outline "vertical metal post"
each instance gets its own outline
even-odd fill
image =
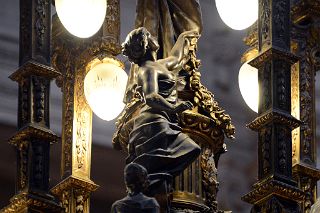
[[[85,98],[84,91],[84,81],[86,74],[90,71],[91,65],[97,62],[101,62],[105,57],[113,57],[117,55],[122,51],[119,43],[120,27],[120,7],[119,0],[109,0],[107,6],[107,11],[105,21],[102,28],[92,37],[85,39],[76,38],[68,33],[59,21],[56,16],[53,21],[53,66],[62,73],[62,77],[59,81],[63,94],[62,139],[61,182],[52,189],[52,192],[59,197],[65,212],[72,213],[90,213],[90,194],[99,187],[90,179],[92,136],[92,111]]]
[[[17,168],[16,195],[11,199],[11,203],[1,211],[3,212],[58,212],[62,209],[55,202],[53,196],[49,194],[49,166],[50,144],[56,142],[58,138],[49,128],[49,99],[50,81],[59,75],[50,65],[51,6],[51,0],[20,0],[20,38],[19,69],[9,77],[19,84],[18,109],[18,132],[8,142],[16,147],[17,155]]]
[[[292,50],[299,58],[299,62],[292,67],[292,114],[298,119],[302,121],[301,126],[292,132],[293,142],[293,175],[298,184],[299,188],[304,191],[305,197],[302,206],[303,212],[309,212],[316,199],[316,184],[320,177],[320,172],[316,167],[317,156],[316,153],[316,121],[315,98],[315,75],[318,68],[319,70],[319,59],[316,55],[320,53],[320,11],[320,6],[319,1],[301,0],[296,0],[292,6],[292,40],[291,44]]]
[[[259,55],[251,61],[251,65],[258,68],[258,75],[260,91],[259,108],[259,116],[247,126],[258,133],[258,177],[259,181],[254,186],[252,191],[243,197],[243,200],[254,205],[253,212],[300,212],[300,207],[298,202],[304,198],[302,191],[297,188],[297,184],[293,181],[292,174],[292,142],[291,131],[299,126],[300,122],[291,115],[291,65],[297,61],[290,49],[290,35],[291,31],[290,26],[290,0],[259,0],[259,14],[258,29]]]

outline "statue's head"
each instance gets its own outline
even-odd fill
[[[122,45],[122,49],[123,55],[127,56],[130,62],[132,62],[139,65],[144,62],[148,60],[156,60],[156,55],[159,48],[159,45],[155,38],[151,36],[150,32],[145,28],[144,27],[140,27],[130,32],[127,36],[124,43]]]
[[[149,183],[148,178],[147,170],[142,166],[138,164],[134,163],[131,163],[127,165],[124,170],[124,174],[125,182],[127,189],[129,195],[133,195],[144,191],[148,186]]]

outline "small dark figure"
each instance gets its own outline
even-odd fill
[[[124,171],[125,181],[126,186],[128,195],[124,198],[115,202],[112,206],[111,213],[159,213],[160,209],[159,205],[155,199],[144,195],[143,192],[148,186],[148,182],[147,173],[146,169],[138,164],[131,163],[126,166]]]

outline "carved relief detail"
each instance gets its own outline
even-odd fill
[[[105,21],[105,28],[107,32],[107,37],[110,37],[111,41],[112,39],[114,43],[119,43],[120,27],[120,4],[119,0],[108,0],[107,7],[107,11]]]
[[[261,39],[260,50],[265,49],[271,45],[270,24],[271,26],[271,10],[269,0],[263,0],[258,2],[261,4],[260,7],[261,9],[262,7],[261,17],[259,18],[260,22]]]
[[[287,71],[284,62],[275,61],[275,68],[273,69],[277,69],[276,74],[277,74],[277,78],[276,82],[277,86],[277,99],[279,108],[285,110],[289,110],[285,108],[288,106],[288,97],[289,97],[286,91],[286,87],[287,87],[285,79],[286,79],[286,74],[285,72]]]
[[[47,183],[46,179],[48,176],[48,169],[46,172],[46,167],[45,162],[46,158],[45,157],[45,142],[41,141],[37,139],[35,139],[31,142],[32,144],[32,153],[33,151],[32,160],[33,161],[32,170],[31,181],[32,185],[38,188],[47,190],[46,189],[48,186],[48,181]]]
[[[261,97],[264,97],[264,102],[261,102],[261,104],[263,104],[261,111],[263,112],[270,108],[271,102],[270,88],[271,84],[271,73],[270,75],[271,69],[271,65],[270,63],[266,63],[263,68],[263,70],[261,73],[263,81],[262,82],[262,93]]]
[[[274,2],[274,14],[275,12],[274,19],[274,30],[273,34],[275,37],[275,42],[277,42],[277,46],[280,46],[284,48],[288,48],[288,44],[289,44],[287,40],[288,36],[286,34],[288,25],[289,21],[285,13],[286,13],[288,7],[288,1],[279,0]]]
[[[22,81],[19,86],[19,106],[18,122],[18,126],[20,127],[27,123],[28,123],[30,114],[29,113],[30,109],[29,96],[29,91],[30,83],[29,79],[26,79]]]
[[[88,159],[89,145],[91,138],[91,125],[92,113],[90,108],[86,101],[84,93],[84,80],[86,73],[84,70],[80,70],[76,76],[75,85],[75,95],[74,102],[75,100],[74,110],[75,122],[74,137],[76,149],[76,168],[80,169],[84,169],[85,173],[88,168]]]
[[[302,191],[295,187],[285,183],[270,178],[262,182],[257,182],[259,183],[255,184],[253,190],[246,195],[242,197],[242,200],[252,204],[256,204],[259,200],[263,199],[269,195],[271,194],[276,195],[300,202],[304,199],[304,194]]]
[[[48,1],[42,0],[36,0],[37,2],[36,6],[35,10],[36,9],[35,13],[36,13],[35,27],[37,35],[36,34],[37,42],[37,46],[38,50],[41,50],[44,45],[45,39],[45,34],[47,29],[45,25],[46,12],[46,8],[48,4]]]
[[[70,63],[66,63],[66,72],[64,77],[63,88],[63,105],[64,103],[63,109],[64,107],[63,114],[63,123],[64,123],[62,131],[63,151],[63,171],[64,173],[68,171],[71,173],[72,159],[72,146],[73,134],[72,136],[73,128],[73,119],[74,101],[73,96],[74,98],[74,70],[70,67]]]
[[[247,125],[247,127],[255,131],[256,131],[262,128],[266,125],[272,122],[284,125],[290,128],[290,129],[294,129],[298,127],[299,126],[301,122],[289,114],[287,113],[283,113],[282,111],[276,110],[268,110],[253,121]]]
[[[216,212],[218,208],[217,198],[218,186],[219,184],[217,180],[217,169],[215,165],[214,155],[211,149],[207,147],[206,146],[202,152],[201,159],[200,163],[202,172],[202,180],[203,186],[205,190],[206,203],[208,207],[209,207],[211,212]]]
[[[24,54],[26,55],[21,54],[20,57],[20,64],[25,62],[25,60],[30,53],[32,48],[31,45],[32,43],[30,42],[31,38],[30,33],[31,24],[29,20],[30,20],[31,14],[32,11],[30,10],[28,6],[29,6],[28,3],[22,3],[24,4],[20,4],[20,34],[19,32],[20,38],[20,45],[22,46]]]
[[[271,166],[271,161],[270,163],[271,157],[271,146],[272,134],[271,127],[266,127],[259,132],[259,136],[260,138],[259,140],[261,143],[262,161],[262,166],[263,176],[265,176],[270,172]]]
[[[28,158],[29,146],[27,141],[21,141],[17,147],[18,155],[19,159],[18,163],[19,163],[18,169],[19,167],[18,176],[19,174],[18,181],[18,186],[19,190],[23,190],[27,185],[28,179]]]
[[[63,191],[62,195],[61,204],[64,210],[64,213],[70,213],[69,211],[69,207],[70,203],[69,202],[70,198],[70,194],[68,190],[64,190],[66,191]]]
[[[85,201],[83,195],[76,195],[75,197],[76,201],[76,205],[75,210],[76,208],[76,213],[83,213],[84,211],[85,206],[84,205]]]
[[[287,145],[288,141],[287,140],[288,136],[286,128],[281,127],[277,127],[278,131],[277,133],[278,141],[278,152],[279,168],[282,173],[282,174],[289,175],[287,171],[287,150]]]
[[[301,150],[303,153],[303,159],[302,159],[305,163],[312,164],[314,161],[314,153],[313,146],[315,134],[315,130],[313,114],[315,109],[314,102],[314,87],[315,81],[314,77],[315,73],[312,61],[311,60],[311,47],[309,43],[305,50],[305,59],[300,61],[300,118],[302,122],[301,129]]]
[[[313,179],[306,176],[305,177],[301,177],[300,181],[301,187],[301,188],[305,194],[305,198],[303,204],[303,206],[304,212],[309,213],[310,213],[311,207],[315,202],[314,197],[315,192],[314,192],[316,184],[315,183]]]
[[[45,83],[48,81],[44,78],[38,77],[33,77],[32,79],[34,94],[34,119],[36,122],[40,122],[44,119],[45,107],[45,99],[46,87]]]
[[[313,116],[315,109],[314,91],[316,66],[314,60],[314,52],[317,47],[317,36],[313,34],[314,29],[313,25],[306,29],[305,26],[301,26],[297,24],[293,25],[293,30],[292,34],[293,38],[296,43],[296,47],[293,52],[298,55],[300,59],[295,68],[298,69],[299,75],[298,77],[299,81],[296,85],[299,89],[299,115],[302,122],[300,129],[299,145],[299,149],[300,155],[298,159],[307,164],[313,165],[315,160],[315,152],[314,148],[315,144],[315,121]]]

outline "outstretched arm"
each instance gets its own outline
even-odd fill
[[[164,59],[161,59],[157,61],[162,64],[170,71],[176,71],[177,69],[179,72],[188,60],[188,57],[190,45],[190,40],[193,38],[198,38],[199,36],[198,32],[196,31],[187,31],[180,34],[174,46],[170,52],[170,56]]]

